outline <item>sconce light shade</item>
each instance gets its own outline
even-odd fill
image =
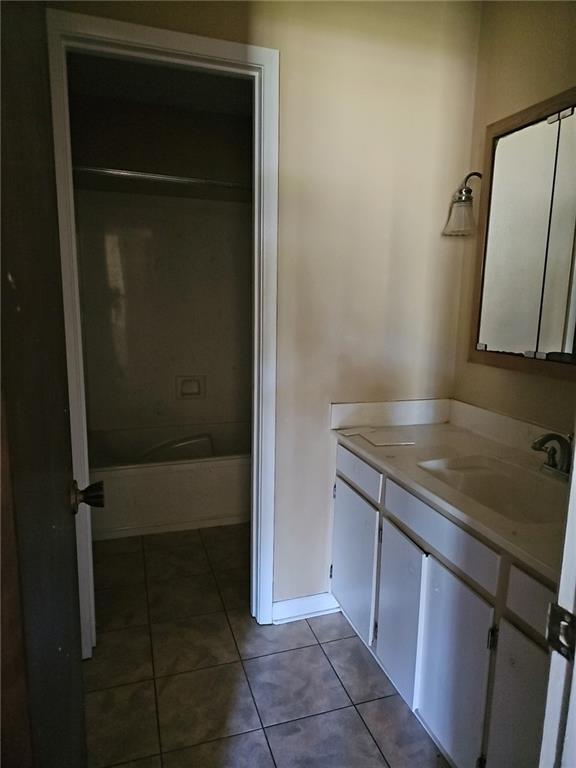
[[[473,199],[472,190],[468,185],[468,180],[474,176],[481,178],[481,174],[477,172],[473,172],[468,174],[452,199],[447,222],[442,233],[445,236],[469,236],[474,232],[475,226],[473,214]]]
[[[452,201],[448,218],[442,234],[446,236],[468,236],[473,233],[475,225],[473,214],[473,209],[472,200],[468,201]]]

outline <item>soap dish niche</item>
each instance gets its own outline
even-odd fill
[[[189,375],[187,376],[176,376],[176,399],[201,399],[206,397],[206,375]]]

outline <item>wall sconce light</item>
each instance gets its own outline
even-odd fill
[[[472,190],[468,185],[468,181],[473,177],[482,178],[482,174],[478,172],[471,172],[466,177],[453,196],[450,207],[448,218],[442,234],[445,236],[468,236],[473,233],[475,226],[473,214],[473,197]]]

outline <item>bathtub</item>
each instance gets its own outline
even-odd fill
[[[94,539],[105,539],[144,534],[239,523],[250,519],[251,499],[251,456],[247,453],[220,456],[214,455],[210,435],[194,435],[180,437],[151,446],[138,454],[132,463],[117,463],[91,468],[91,482],[104,481],[106,507],[92,511],[92,530]]]

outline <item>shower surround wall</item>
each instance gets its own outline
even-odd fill
[[[133,464],[155,445],[171,439],[204,433],[211,434],[216,455],[248,453],[250,444],[251,392],[251,206],[242,202],[80,190],[76,200],[91,465]],[[198,397],[180,397],[180,377],[205,377],[205,392]]]

